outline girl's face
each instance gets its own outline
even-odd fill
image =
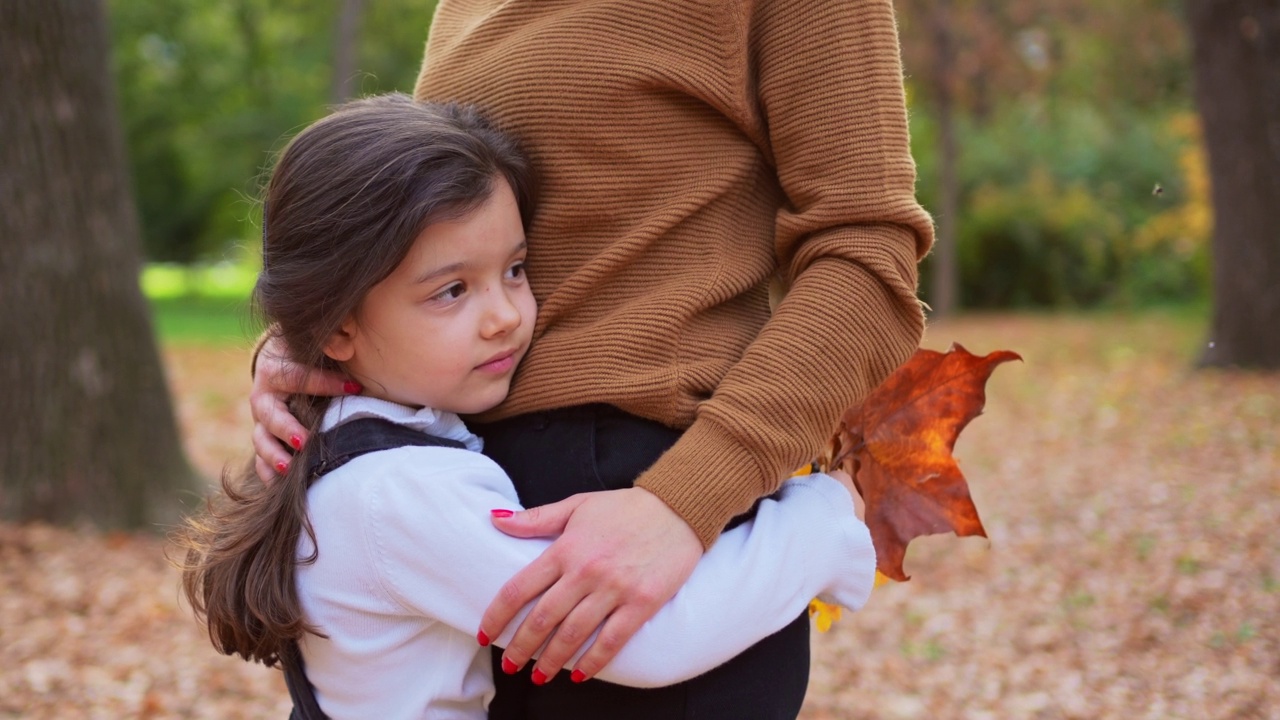
[[[515,369],[530,345],[537,307],[524,273],[526,246],[518,205],[508,184],[499,178],[487,202],[460,220],[432,224],[423,231],[399,266],[367,294],[359,309],[348,318],[326,346],[326,353],[363,385],[366,394],[402,404],[468,414],[490,409],[506,398]]]

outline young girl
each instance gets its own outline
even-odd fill
[[[363,394],[343,398],[295,397],[292,408],[315,434],[279,479],[265,485],[250,471],[187,526],[184,589],[219,651],[272,665],[296,640],[321,708],[332,718],[481,718],[494,691],[486,637],[476,635],[483,610],[505,581],[537,557],[550,541],[511,538],[493,528],[490,517],[520,509],[513,486],[457,416],[491,409],[503,399],[534,334],[535,303],[523,272],[533,191],[529,163],[513,142],[468,108],[421,104],[400,95],[353,101],[302,132],[281,155],[266,193],[263,270],[254,292],[255,304],[296,361],[318,369],[342,370],[363,384]],[[672,684],[705,672],[792,621],[816,594],[857,609],[873,587],[874,553],[867,529],[854,515],[850,488],[825,475],[790,480],[776,498],[763,500],[754,519],[728,532],[707,552],[684,587],[598,675],[605,681],[644,687]],[[411,445],[364,454],[342,464],[329,453],[330,439],[350,423],[371,417],[423,432],[457,447]],[[492,642],[505,647],[518,622]],[[572,682],[589,679],[575,669]]]

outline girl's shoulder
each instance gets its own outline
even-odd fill
[[[365,506],[376,503],[380,513],[417,512],[425,504],[465,502],[467,497],[497,493],[514,501],[516,497],[511,481],[497,464],[479,452],[447,447],[406,446],[367,453],[352,460],[317,480],[308,493],[308,504],[330,503]]]

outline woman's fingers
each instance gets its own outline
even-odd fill
[[[252,434],[253,443],[256,455],[255,462],[255,468],[258,475],[266,482],[285,471],[293,458],[276,439],[265,425],[255,424]]]
[[[510,516],[494,512],[492,519],[495,526],[507,535],[520,538],[547,537],[561,534],[574,511],[590,494],[581,493],[554,503],[516,512]]]
[[[607,617],[590,649],[575,664],[570,678],[573,682],[582,682],[596,676],[621,649],[627,640],[634,636],[648,619],[643,609],[625,605]]]
[[[257,356],[254,374],[254,393],[268,393],[284,395],[301,394],[324,396],[335,396],[360,392],[360,385],[341,373],[323,370],[298,364],[284,352],[282,344],[275,338],[267,342]]]
[[[551,639],[540,653],[532,675],[535,684],[540,684],[554,677],[570,661],[577,650],[608,619],[611,606],[602,600],[599,593],[587,597],[577,604],[555,631]],[[579,682],[586,677],[578,675],[573,678]]]
[[[544,653],[538,664],[542,671],[541,679],[535,675],[535,684],[551,678],[604,619],[612,603],[602,602],[597,595],[590,599],[584,597],[582,587],[562,582],[558,582],[540,598],[525,618],[515,636],[507,645],[503,654],[503,669],[509,671],[519,670],[534,655],[552,633],[565,633],[558,646],[557,655],[548,656]],[[594,623],[584,632],[578,624],[570,625],[568,619],[577,609],[581,609],[585,621],[593,619],[585,616],[594,615]],[[548,648],[556,644],[553,636]]]
[[[602,634],[591,643],[592,662],[600,668],[609,662],[623,645],[685,582],[704,549],[693,530],[660,499],[640,488],[588,493],[572,511],[563,533],[538,559],[509,582],[486,611],[482,630],[493,639],[523,605],[545,590],[546,595],[522,622],[506,651],[507,667],[518,666],[532,655],[580,604],[586,603],[584,619],[622,614],[607,636]],[[589,638],[589,633],[579,632],[576,628],[560,640],[556,652],[574,654]]]
[[[250,395],[251,412],[255,421],[253,441],[256,453],[274,468],[281,460],[287,462],[290,456],[280,445],[272,440],[273,437],[295,449],[299,448],[307,441],[307,432],[300,422],[290,414],[284,401],[286,396],[272,393],[263,393]]]
[[[250,396],[251,414],[255,422],[253,440],[256,454],[255,471],[266,482],[286,469],[292,457],[285,446],[298,450],[306,443],[308,436],[306,429],[288,410],[286,400],[292,394],[331,396],[359,393],[362,389],[359,384],[338,373],[309,368],[294,362],[288,356],[283,342],[278,337],[270,337],[256,356],[253,387]]]
[[[268,464],[265,460],[258,456],[255,456],[254,461],[255,472],[264,483],[268,483],[274,480],[276,473]]]

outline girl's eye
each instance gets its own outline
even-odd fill
[[[432,301],[447,301],[456,299],[464,293],[465,289],[463,283],[455,283],[448,286],[440,292],[430,298]]]
[[[525,263],[522,261],[512,265],[508,270],[508,279],[521,279],[525,274]]]

